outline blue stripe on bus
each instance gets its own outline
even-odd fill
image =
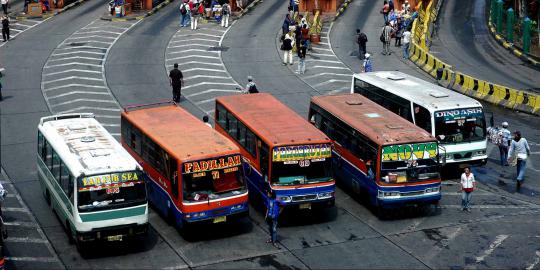
[[[428,188],[441,187],[440,183],[421,184],[410,186],[399,186],[385,187],[377,185],[375,181],[368,178],[368,176],[357,167],[347,160],[342,158],[338,155],[334,155],[333,171],[339,181],[347,186],[351,190],[357,193],[360,193],[360,189],[367,191],[371,204],[384,206],[388,205],[397,205],[409,203],[427,203],[439,201],[441,197],[440,192],[430,195],[413,196],[409,197],[403,197],[396,199],[389,199],[381,200],[377,198],[378,192],[379,190],[389,192],[393,191],[402,193],[419,191],[423,191]]]
[[[244,163],[245,165],[250,167],[245,171],[249,170],[253,173],[246,175],[248,189],[251,196],[255,196],[255,193],[259,199],[268,200],[268,196],[266,193],[266,188],[270,185],[265,182],[261,173],[257,171],[254,167],[247,163]],[[316,194],[324,192],[335,192],[335,184],[330,184],[327,186],[309,188],[305,188],[277,189],[271,189],[277,196],[292,196]],[[317,199],[315,200],[310,200],[309,202],[317,203],[318,202],[328,201],[328,199]],[[284,206],[298,204],[294,202],[281,202]]]

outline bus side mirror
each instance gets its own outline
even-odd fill
[[[439,150],[438,158],[438,162],[441,167],[444,167],[446,164],[446,151],[445,147],[441,146],[438,146]]]

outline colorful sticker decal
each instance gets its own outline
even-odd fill
[[[383,147],[382,152],[382,161],[405,161],[430,158],[435,158],[437,155],[437,149],[438,147],[436,142],[429,142],[427,143],[419,143],[411,144],[395,145],[387,146]]]
[[[317,144],[315,145],[303,145],[291,146],[275,147],[273,150],[273,161],[278,162],[305,160],[329,158],[331,158],[331,144]]]
[[[187,162],[183,164],[183,174],[196,173],[201,173],[198,177],[206,175],[202,172],[224,169],[241,165],[241,155],[236,155],[234,156],[222,157],[217,159],[203,160],[201,161]]]
[[[104,185],[108,188],[116,188],[133,186],[135,184],[143,183],[143,178],[141,174],[137,172],[127,172],[123,173],[118,173],[90,176],[82,178],[81,182],[81,186],[78,191],[85,191],[100,190]]]
[[[439,111],[435,112],[435,117],[438,118],[444,118],[445,121],[457,120],[462,119],[474,117],[479,117],[483,115],[483,111],[482,108],[469,108],[465,109],[458,109],[443,111]]]

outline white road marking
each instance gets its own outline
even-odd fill
[[[523,209],[540,208],[540,206],[528,205],[499,205],[493,204],[491,205],[472,205],[471,208],[474,209]],[[441,204],[440,207],[443,208],[452,208],[459,209],[463,207],[460,205],[445,204]]]
[[[330,95],[331,95],[344,92],[347,93],[349,92],[350,88],[351,87],[344,87],[346,88],[341,88],[333,90],[327,93]]]
[[[201,38],[195,38],[193,39],[187,39],[172,41],[168,44],[172,44],[186,42],[205,41],[210,42],[217,42],[218,40],[207,39]]]
[[[498,235],[494,241],[495,242],[491,243],[488,249],[484,251],[484,254],[478,257],[476,257],[476,263],[480,263],[481,262],[494,251],[497,247],[501,245],[504,240],[508,238],[508,235]]]
[[[309,62],[315,62],[330,63],[335,63],[339,64],[343,62],[339,61],[333,60],[324,60],[312,59],[308,59],[304,61]]]
[[[73,35],[78,35],[93,34],[98,33],[111,34],[120,35],[125,31],[120,32],[109,31],[105,30],[97,30],[95,31],[89,31],[83,32],[85,31],[80,32],[78,31],[72,34]],[[123,29],[125,30],[125,28]]]
[[[84,53],[88,54],[101,55],[105,55],[105,52],[100,52],[86,51],[80,50],[82,51],[73,51],[61,53],[54,53],[50,55],[53,56],[57,56],[64,55],[77,54]]]
[[[228,85],[237,86],[237,84],[235,83],[231,83],[213,82],[202,82],[198,83],[182,87],[182,89],[188,89],[190,88],[199,86],[204,85]],[[222,72],[224,72],[223,70]]]
[[[65,70],[56,72],[46,73],[42,73],[43,76],[51,76],[66,73],[73,72],[90,73],[97,74],[101,74],[101,72],[99,71],[91,70],[73,69],[67,69],[69,70]]]
[[[8,226],[19,227],[37,227],[39,226],[35,223],[29,222],[4,222],[4,225]]]
[[[2,211],[11,212],[22,212],[29,213],[28,209],[23,208],[19,207],[2,207]]]
[[[73,37],[68,38],[67,40],[76,40],[90,38],[98,38],[109,39],[113,39],[114,41],[115,37],[103,36],[95,35],[91,35],[89,36]]]
[[[66,77],[52,80],[46,81],[42,81],[42,84],[56,83],[57,82],[69,80],[75,80],[73,79],[80,80],[97,81],[102,81],[101,79],[88,77],[76,76],[68,76],[70,77]]]
[[[307,55],[309,56],[313,56],[311,55],[318,56],[334,57],[337,57],[333,54],[317,53],[311,52]]]
[[[313,66],[309,68],[315,68],[330,69],[334,69],[349,70],[347,67],[343,67],[329,66],[323,66],[315,65],[317,66]]]
[[[196,102],[195,103],[195,104],[199,105],[207,103],[210,103],[215,101],[215,97],[212,98]]]
[[[103,89],[107,89],[107,87],[103,86],[89,85],[74,83],[72,84],[64,85],[43,89],[44,92],[47,92],[55,90],[67,88],[74,87],[81,87],[94,88]]]
[[[314,85],[312,86],[316,88],[318,87],[334,83],[350,83],[350,81],[348,80],[331,79],[330,79],[328,80]]]
[[[205,94],[214,92],[219,93],[219,92],[226,93],[226,92],[231,93],[241,93],[241,91],[239,90],[232,90],[214,89],[210,89],[206,90],[199,92],[187,95],[187,97],[192,97]]]
[[[71,62],[67,63],[51,65],[47,65],[42,68],[51,68],[67,66],[74,65],[88,66],[95,67],[101,67],[101,65],[85,63],[77,62]]]
[[[201,65],[221,66],[223,66],[223,64],[221,63],[214,63],[202,62],[194,61],[190,61],[188,62],[184,62],[178,63],[179,66],[188,65],[198,64]],[[169,60],[166,62],[172,61],[176,61],[174,60]],[[168,64],[171,66],[173,66],[173,64]]]
[[[84,112],[89,110],[106,111],[120,112],[121,110],[118,108],[111,108],[107,107],[107,108],[102,107],[98,107],[82,106],[83,107],[79,107],[63,111],[58,112],[58,114],[72,113],[75,112]],[[118,115],[117,118],[119,117]]]
[[[71,56],[73,57],[58,58],[52,59],[47,61],[50,62],[65,61],[67,60],[80,59],[96,61],[103,61],[103,59],[101,58],[90,57],[78,56]]]
[[[198,71],[206,71],[219,72],[228,73],[224,70],[215,69],[201,68],[190,68],[192,69],[187,69],[182,72]]]
[[[202,47],[206,47],[211,48],[209,47],[214,47],[216,46],[205,44],[192,43],[188,44],[185,44],[172,46],[169,48],[175,48],[190,47],[197,46]]]
[[[80,99],[75,99],[64,102],[53,104],[49,105],[52,107],[57,107],[71,104],[76,103],[83,102],[87,102],[106,103],[110,103],[117,104],[116,101],[112,100],[98,99],[94,99],[78,98]]]
[[[333,73],[331,73],[325,72],[327,73],[320,73],[313,75],[303,77],[304,79],[308,79],[317,77],[329,75],[332,76],[341,76],[348,77],[352,78],[352,74]],[[350,80],[349,81],[350,83]]]
[[[195,36],[193,37],[199,36],[203,36],[214,37],[218,38],[218,40],[215,41],[218,41],[221,36],[222,35],[218,35],[203,33],[193,33],[195,34],[190,34],[186,36],[183,37],[188,37]]]
[[[184,50],[171,52],[167,53],[169,54],[180,54],[193,52],[197,52],[212,53],[219,53],[219,51],[212,51],[200,49],[186,49],[188,50]]]
[[[8,237],[8,238],[4,240],[4,242],[8,242],[23,243],[47,243],[47,240],[38,238],[20,237]]]
[[[231,77],[227,76],[222,76],[204,75],[193,75],[195,76],[184,77],[184,81],[189,80],[201,78],[221,79],[231,79]]]
[[[78,94],[93,95],[109,95],[109,93],[107,92],[100,92],[82,91],[69,91],[71,92],[63,93],[58,95],[52,96],[48,96],[48,98],[49,100],[58,98],[66,96]]]
[[[100,47],[92,46],[88,46],[84,45],[86,46],[76,46],[60,48],[56,48],[55,50],[70,50],[87,49],[106,50],[107,50],[107,47]]]
[[[536,256],[533,262],[526,267],[526,270],[531,270],[535,268],[537,266],[540,261],[540,251],[537,250],[535,253]]]
[[[58,259],[54,257],[8,257],[10,256],[4,258],[8,261],[20,261],[39,262],[46,262],[44,263],[50,262],[48,263],[54,262],[58,262]]]

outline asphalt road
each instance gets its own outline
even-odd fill
[[[105,6],[105,1],[89,2],[28,30],[0,50],[0,57],[8,67],[2,104],[2,163],[10,179],[42,229],[46,239],[29,247],[17,247],[9,242],[7,247],[13,254],[44,249],[38,245],[50,244],[60,262],[53,266],[38,260],[12,264],[20,268],[129,268],[270,268],[293,269],[328,268],[389,268],[410,269],[433,268],[537,268],[540,259],[538,185],[534,180],[538,174],[538,154],[540,150],[537,118],[494,108],[497,119],[510,119],[511,127],[521,129],[534,145],[527,181],[523,192],[516,194],[510,181],[504,186],[497,185],[495,176],[504,173],[496,163],[497,152],[490,147],[490,161],[486,167],[475,170],[480,180],[480,189],[474,194],[472,214],[459,211],[460,196],[459,187],[454,181],[444,181],[443,196],[439,209],[407,209],[393,213],[389,219],[381,220],[356,196],[338,188],[336,208],[310,213],[285,213],[280,222],[280,250],[265,243],[267,232],[260,209],[251,208],[249,219],[220,226],[202,227],[190,232],[179,232],[152,211],[150,217],[151,229],[149,237],[143,241],[101,247],[88,258],[82,258],[73,245],[69,244],[65,232],[41,195],[34,164],[35,130],[39,117],[63,110],[82,111],[106,104],[119,108],[128,104],[149,102],[172,97],[167,75],[171,63],[177,61],[182,65],[187,84],[181,106],[198,116],[211,112],[213,99],[220,95],[237,93],[215,91],[216,82],[225,84],[217,90],[233,90],[236,85],[245,83],[247,75],[253,75],[261,91],[271,93],[302,115],[307,115],[309,97],[337,90],[333,79],[358,65],[352,53],[354,49],[353,37],[356,26],[375,28],[381,18],[376,8],[370,9],[370,1],[354,1],[349,10],[332,27],[325,26],[328,36],[315,56],[307,72],[316,65],[341,68],[342,72],[326,72],[328,84],[293,74],[296,66],[282,66],[277,40],[286,8],[285,1],[265,1],[235,23],[228,31],[211,23],[201,25],[202,30],[190,31],[178,27],[179,17],[175,4],[168,6],[155,15],[135,24],[95,22]],[[422,76],[415,67],[399,58],[399,53],[386,57],[378,56],[375,44],[367,49],[374,52],[375,70],[396,69]],[[51,106],[47,81],[52,76],[62,92],[54,95],[74,95],[78,97],[56,103],[62,105]],[[68,50],[74,55],[58,54],[67,44],[78,43],[73,37],[86,43],[71,47],[104,47]],[[64,69],[65,65],[51,73],[48,67],[53,63],[67,64],[74,60],[76,68]],[[23,222],[26,216],[13,214],[11,222]],[[102,72],[97,75],[82,76],[80,70]],[[110,130],[114,133],[117,116],[111,115]],[[92,31],[122,32],[122,35],[103,35]],[[368,36],[370,40],[377,41],[377,30],[372,30]],[[39,254],[35,251],[34,257],[55,258],[53,254]],[[13,209],[25,209],[14,200]],[[67,57],[76,57],[69,60],[50,61]]]

